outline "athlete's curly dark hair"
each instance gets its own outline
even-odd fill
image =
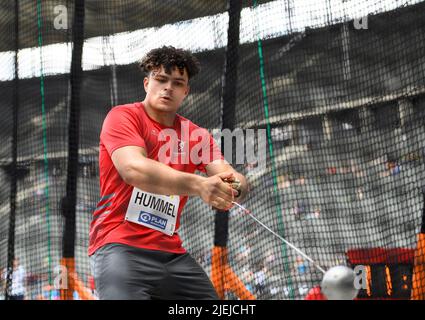
[[[163,47],[154,49],[148,52],[143,59],[139,62],[139,68],[147,74],[154,69],[158,68],[162,65],[164,68],[166,73],[170,75],[172,68],[177,67],[181,74],[183,74],[185,68],[188,74],[188,78],[190,79],[196,75],[200,70],[200,64],[197,58],[193,56],[191,52],[171,46],[163,46]]]

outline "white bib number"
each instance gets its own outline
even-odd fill
[[[125,219],[132,222],[161,232],[170,236],[174,234],[180,200],[180,196],[172,195],[168,196],[155,194],[144,191],[134,187],[130,200],[126,214]]]

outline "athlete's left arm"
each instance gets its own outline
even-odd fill
[[[207,175],[210,176],[225,172],[231,172],[237,180],[239,180],[241,184],[240,191],[241,191],[239,196],[234,200],[238,202],[240,202],[244,200],[248,192],[248,186],[246,178],[241,174],[236,171],[227,161],[223,160],[215,160],[210,163],[205,167]]]

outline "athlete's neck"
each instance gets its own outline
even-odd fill
[[[176,113],[170,112],[165,112],[167,111],[162,112],[159,110],[154,109],[147,101],[142,101],[143,105],[145,106],[145,110],[149,117],[159,123],[165,126],[171,127],[175,124],[174,123],[176,117]]]

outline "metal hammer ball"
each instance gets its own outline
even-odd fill
[[[351,268],[344,266],[335,266],[326,271],[322,280],[321,285],[321,289],[325,296],[330,300],[353,300],[357,295],[359,290],[355,288],[354,282],[355,278],[355,273]]]

